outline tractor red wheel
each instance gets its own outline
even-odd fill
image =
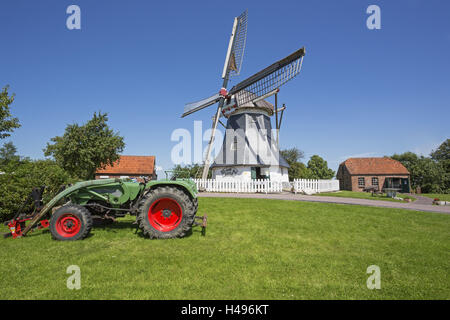
[[[77,240],[85,238],[89,233],[92,227],[92,218],[90,212],[84,207],[77,205],[67,205],[56,210],[51,219],[50,224],[50,231],[54,239],[65,241],[66,240]]]
[[[185,237],[191,230],[197,209],[194,201],[187,192],[176,187],[170,186],[158,186],[147,193],[139,203],[139,212],[137,218],[138,224],[144,235],[153,238],[163,239]]]
[[[55,228],[59,235],[63,237],[72,237],[78,233],[81,229],[82,222],[81,221],[78,217],[70,213],[69,213],[61,215],[56,222]]]
[[[183,216],[181,207],[178,202],[174,199],[170,198],[160,198],[152,203],[149,209],[148,214],[148,219],[152,226],[156,229],[162,232],[167,232],[175,229],[179,225],[181,221]]]

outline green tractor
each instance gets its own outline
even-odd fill
[[[136,224],[146,237],[161,239],[183,237],[191,231],[193,225],[201,225],[203,236],[206,228],[207,216],[196,217],[198,206],[197,191],[195,183],[190,180],[162,180],[137,183],[129,179],[102,179],[79,182],[73,185],[63,186],[58,194],[43,207],[42,201],[43,187],[34,189],[26,203],[30,200],[34,202],[34,209],[32,213],[26,214],[18,212],[13,219],[5,223],[11,231],[3,236],[16,238],[24,236],[30,231],[36,229],[49,228],[53,238],[61,241],[85,239],[90,232],[95,219],[114,221],[117,217],[122,217],[128,214],[136,216]],[[201,223],[194,220],[201,219]]]

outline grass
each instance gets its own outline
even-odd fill
[[[437,198],[441,201],[450,201],[450,194],[419,194],[422,196],[428,197],[433,199]]]
[[[326,196],[339,197],[352,198],[363,199],[374,200],[378,200],[398,202],[406,202],[402,200],[399,200],[388,197],[384,194],[378,194],[380,195],[375,194],[373,195],[369,192],[358,192],[342,190],[341,191],[333,192],[327,192],[314,194],[314,195],[319,196]],[[397,193],[397,197],[402,197],[400,198],[407,199],[407,198],[411,199],[411,202],[417,200],[413,197],[409,196],[405,194]]]
[[[167,240],[148,240],[134,233],[131,216],[108,227],[93,229],[92,235],[83,241],[67,242],[54,241],[48,232],[38,231],[22,239],[0,239],[0,299],[450,299],[450,284],[448,271],[450,267],[450,215],[384,208],[277,200],[200,198],[199,214],[208,213],[209,220],[206,238],[202,237],[197,227],[187,238]],[[78,265],[81,269],[81,290],[69,290],[66,286],[67,277],[66,270],[69,265]],[[381,290],[370,290],[366,287],[367,269],[372,264],[381,268]]]

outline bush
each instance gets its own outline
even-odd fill
[[[47,203],[56,193],[59,189],[61,185],[74,182],[70,175],[57,165],[54,161],[48,160],[40,160],[34,161],[27,160],[23,161],[11,161],[0,168],[0,172],[4,172],[0,176],[0,221],[4,221],[10,219],[20,208],[31,192],[33,187],[47,186],[43,196],[44,203]],[[28,212],[32,209],[30,205],[24,208],[23,212]]]

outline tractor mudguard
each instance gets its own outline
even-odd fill
[[[178,179],[176,180],[159,180],[149,181],[146,185],[146,189],[152,189],[156,187],[167,185],[168,186],[176,186],[184,190],[194,199],[198,198],[197,197],[198,190],[197,190],[195,182],[191,180],[187,179]]]

